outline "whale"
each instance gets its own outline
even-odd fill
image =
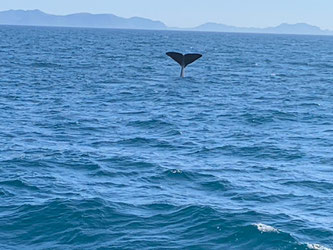
[[[180,77],[184,77],[185,75],[185,68],[190,64],[202,57],[202,55],[200,54],[186,54],[184,55],[180,53],[176,52],[167,52],[166,55],[170,57],[175,61],[181,66],[181,72]]]

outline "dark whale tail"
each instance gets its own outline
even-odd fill
[[[184,77],[184,70],[186,67],[187,66],[192,63],[198,59],[202,57],[202,55],[200,54],[186,54],[184,55],[180,53],[174,52],[167,52],[166,54],[178,63],[182,67],[181,72],[181,77]]]

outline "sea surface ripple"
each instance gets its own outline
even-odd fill
[[[0,249],[268,249],[332,249],[333,243],[333,37],[156,31],[21,27],[0,26]],[[180,67],[164,54],[168,51],[193,52],[203,53],[204,57],[187,68],[185,79],[179,79]]]

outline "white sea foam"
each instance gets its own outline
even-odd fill
[[[260,232],[274,232],[279,233],[278,229],[275,229],[274,227],[260,223],[256,224],[254,224]]]
[[[333,249],[322,246],[318,244],[307,244],[307,246],[309,249],[320,250],[331,250]]]
[[[172,172],[170,173],[177,174],[181,174],[182,172],[182,170],[174,169],[170,171]]]

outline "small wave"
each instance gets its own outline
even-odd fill
[[[1,188],[0,189],[0,197],[5,197],[14,196],[16,195],[12,193],[5,189]]]
[[[283,182],[283,185],[292,186],[296,186],[304,188],[306,188],[323,192],[331,192],[329,191],[333,189],[333,184],[329,182],[322,180],[305,180],[301,181],[289,181]]]
[[[175,180],[191,181],[195,180],[196,174],[191,172],[184,171],[179,169],[172,169],[164,172],[160,177],[164,179]]]
[[[329,63],[313,63],[315,64],[310,64],[311,67],[323,69],[329,69],[333,68],[333,65]]]
[[[165,149],[169,149],[175,147],[167,141],[153,138],[136,137],[134,138],[123,139],[116,142],[118,145],[122,145],[130,147],[130,146],[135,147],[141,146],[144,147],[167,148]]]
[[[47,63],[40,62],[36,63],[32,63],[31,65],[32,67],[43,68],[54,68],[61,67],[60,65],[52,63]]]
[[[279,233],[279,230],[274,228],[274,227],[260,223],[256,224],[253,225],[256,226],[259,231],[263,233]]]
[[[328,248],[324,246],[322,246],[318,244],[312,244],[308,243],[307,246],[309,249],[318,250],[333,250],[330,248]]]
[[[143,178],[144,179],[149,180],[149,182],[157,182],[155,181],[161,182],[161,181],[165,182],[165,181],[174,183],[175,181],[178,185],[178,183],[182,183],[184,184],[186,182],[190,183],[194,183],[195,181],[196,180],[202,178],[203,176],[202,174],[190,171],[186,171],[179,169],[170,169],[162,172],[158,174],[156,174],[152,176]]]
[[[5,186],[15,188],[21,189],[34,190],[39,190],[39,188],[35,186],[30,185],[25,182],[21,180],[7,180],[5,181],[0,181],[0,186]]]
[[[241,147],[237,145],[227,145],[216,147],[209,148],[207,147],[203,147],[200,149],[189,153],[189,155],[205,155],[209,154],[214,155],[224,155],[233,156],[237,155],[239,157],[253,157],[257,159],[264,159],[262,158],[271,159],[280,159],[293,160],[302,158],[304,156],[303,152],[296,150],[293,151],[271,145],[268,146],[263,144],[264,145],[254,145]]]
[[[149,119],[151,120],[139,121],[132,121],[128,123],[128,126],[139,127],[139,128],[150,129],[155,129],[168,128],[173,126],[173,124],[157,119]]]
[[[202,187],[209,190],[214,191],[220,190],[225,191],[231,188],[231,183],[229,181],[225,180],[218,180],[214,179],[209,181],[203,182],[201,184]]]

